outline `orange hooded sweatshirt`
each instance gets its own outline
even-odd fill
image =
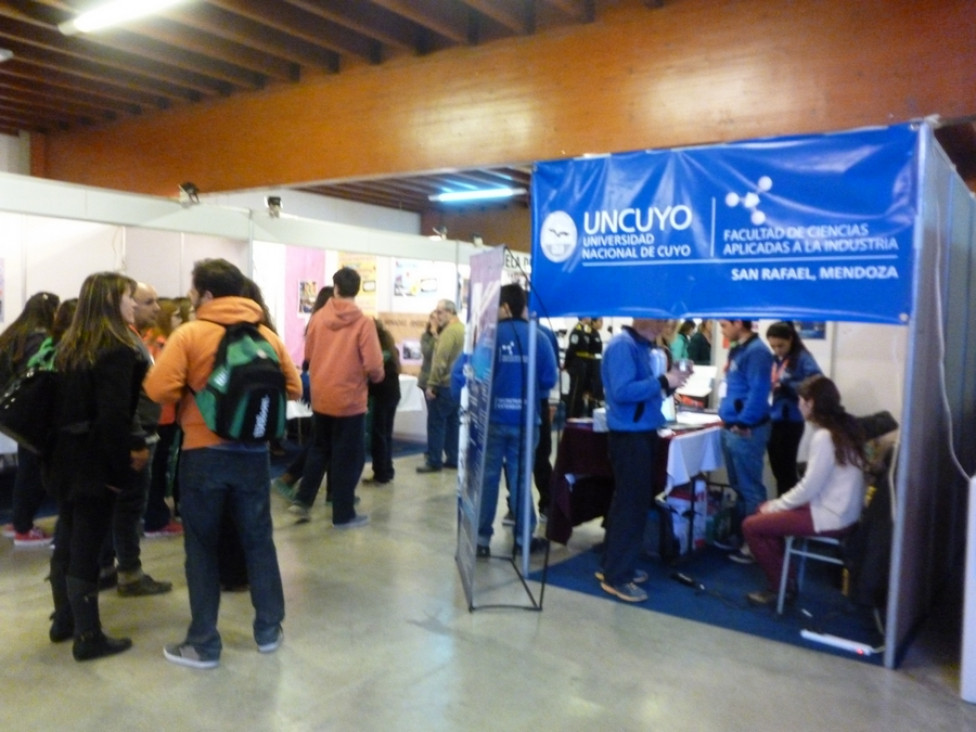
[[[203,389],[212,371],[216,352],[226,329],[221,326],[242,322],[259,323],[264,315],[255,301],[241,297],[220,297],[203,304],[196,310],[197,320],[186,323],[174,330],[144,382],[144,388],[150,399],[162,404],[179,401],[177,409],[180,424],[184,432],[183,450],[209,447],[226,442],[208,429],[188,387],[195,392]],[[284,376],[289,400],[300,398],[302,391],[300,376],[284,345],[274,332],[262,325],[259,329],[262,335],[276,350]]]
[[[368,380],[377,383],[384,379],[383,357],[374,321],[362,313],[352,299],[333,297],[311,318],[306,335],[305,357],[309,362],[309,372],[313,412],[336,417],[353,416],[366,413],[368,400]]]

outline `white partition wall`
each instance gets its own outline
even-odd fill
[[[181,275],[184,270],[182,241],[183,236],[180,232],[151,230],[134,227],[128,227],[126,233],[126,246],[125,269],[128,274],[138,281],[144,281],[154,286],[161,297],[174,297],[184,295],[186,291]]]
[[[931,129],[922,129],[921,181],[916,247],[912,320],[910,328],[900,451],[895,488],[895,515],[887,620],[886,666],[896,666],[915,628],[927,612],[937,591],[944,586],[954,565],[960,562],[965,544],[965,522],[968,478],[976,469],[973,441],[976,380],[976,329],[972,285],[976,278],[976,233],[972,224],[976,202],[934,140]],[[968,584],[973,581],[973,568],[969,568]]]
[[[396,258],[432,260],[448,270],[454,283],[459,265],[466,265],[475,246],[463,242],[431,239],[417,235],[285,215],[274,219],[265,211],[201,204],[186,206],[172,199],[121,193],[0,172],[0,224],[4,233],[0,246],[4,326],[18,315],[25,299],[33,292],[44,288],[65,297],[75,296],[86,274],[101,270],[123,270],[137,279],[152,283],[161,295],[182,295],[188,291],[193,262],[206,257],[222,257],[234,263],[272,294],[268,302],[273,314],[283,318],[285,297],[275,281],[282,267],[273,260],[289,248],[327,250],[321,282],[335,270],[339,252],[355,252],[390,258],[381,266],[385,300],[391,300],[393,262]],[[253,243],[261,242],[263,248],[255,252]]]
[[[40,291],[52,292],[63,298],[76,297],[85,277],[92,272],[104,270],[117,270],[123,267],[125,231],[123,227],[95,222],[80,222],[63,219],[12,213],[0,213],[0,229],[5,233],[0,240],[0,259],[2,263],[2,296],[3,300],[2,327],[6,327],[20,312],[22,305],[31,294]]]

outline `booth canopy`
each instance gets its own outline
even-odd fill
[[[918,124],[828,134],[759,140],[682,149],[643,151],[538,163],[532,179],[533,243],[531,309],[542,316],[729,317],[905,323],[911,310],[914,233],[918,201],[917,161],[920,138]]]

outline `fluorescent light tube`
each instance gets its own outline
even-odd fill
[[[85,33],[99,30],[159,12],[180,3],[186,0],[112,0],[59,25],[58,29],[65,35],[73,35],[77,33]]]
[[[475,190],[452,192],[446,192],[429,196],[429,200],[439,202],[459,202],[507,198],[523,194],[527,191],[523,188],[498,188],[494,189]]]

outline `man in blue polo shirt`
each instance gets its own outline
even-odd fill
[[[738,526],[745,517],[755,513],[767,497],[763,479],[765,453],[771,430],[769,410],[773,356],[769,349],[752,330],[752,320],[725,320],[719,321],[722,334],[731,343],[718,412],[724,424],[722,432],[722,449],[730,485],[739,497]],[[747,563],[754,561],[746,546],[741,546],[729,556],[734,562]]]

